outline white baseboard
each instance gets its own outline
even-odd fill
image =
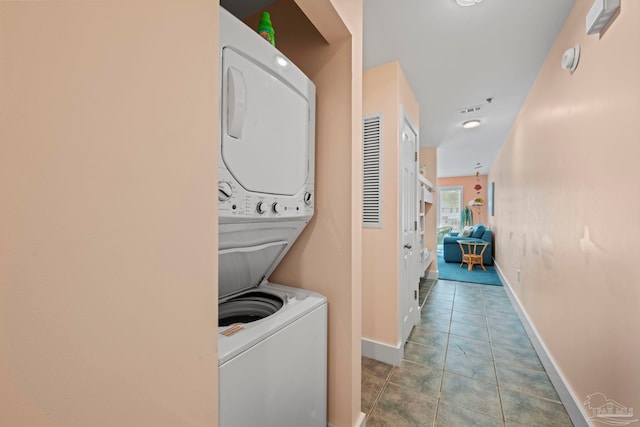
[[[361,340],[361,351],[363,356],[396,366],[399,366],[404,354],[404,349],[403,345],[399,344],[395,346],[363,338]]]
[[[437,270],[435,271],[429,271],[427,274],[427,279],[429,279],[438,280],[439,276],[439,272]]]
[[[567,386],[567,381],[560,371],[534,326],[530,320],[518,297],[513,291],[511,285],[503,273],[498,263],[494,261],[495,267],[501,281],[503,282],[505,290],[513,305],[528,335],[537,354],[569,416],[575,427],[589,427],[588,416],[583,410],[582,399],[577,399],[573,392]]]

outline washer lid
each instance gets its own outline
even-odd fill
[[[231,47],[224,47],[222,53],[223,72],[222,81],[222,92],[221,155],[225,166],[242,187],[249,191],[282,195],[295,195],[303,188],[309,173],[311,127],[310,118],[309,94],[305,94],[291,84],[282,74],[273,69],[274,64],[264,64],[240,54]],[[312,85],[304,75],[290,66],[288,72],[302,75],[310,89]]]
[[[219,286],[219,298],[224,298],[228,296],[244,290],[256,287],[265,279],[266,273],[276,267],[274,265],[288,245],[288,241],[276,241],[254,246],[232,248],[219,250],[218,276]]]

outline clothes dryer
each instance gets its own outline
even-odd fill
[[[221,99],[221,134],[219,146],[219,319],[218,337],[219,362],[219,415],[221,427],[270,426],[277,427],[326,426],[327,326],[327,302],[325,296],[295,287],[269,283],[267,280],[312,217],[314,208],[315,86],[289,59],[221,7],[220,13]]]
[[[289,59],[222,8],[220,18],[221,70],[221,132],[219,156],[219,217],[222,224],[233,222],[267,222],[287,220],[309,221],[314,211],[315,86]]]

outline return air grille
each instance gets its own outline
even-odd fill
[[[382,115],[365,117],[363,123],[363,227],[380,228],[382,225],[381,210],[382,206],[381,185],[381,160],[382,138]]]
[[[482,106],[480,105],[476,105],[478,106],[475,106],[463,108],[459,110],[458,111],[460,115],[466,115],[464,114],[474,113],[481,110],[482,108]]]

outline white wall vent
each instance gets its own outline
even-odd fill
[[[481,104],[476,106],[474,106],[463,108],[459,110],[458,109],[459,114],[463,115],[476,112],[481,110],[482,108]]]
[[[380,228],[382,225],[382,193],[381,195],[382,181],[382,115],[377,115],[365,117],[363,121],[363,227],[374,228]]]

